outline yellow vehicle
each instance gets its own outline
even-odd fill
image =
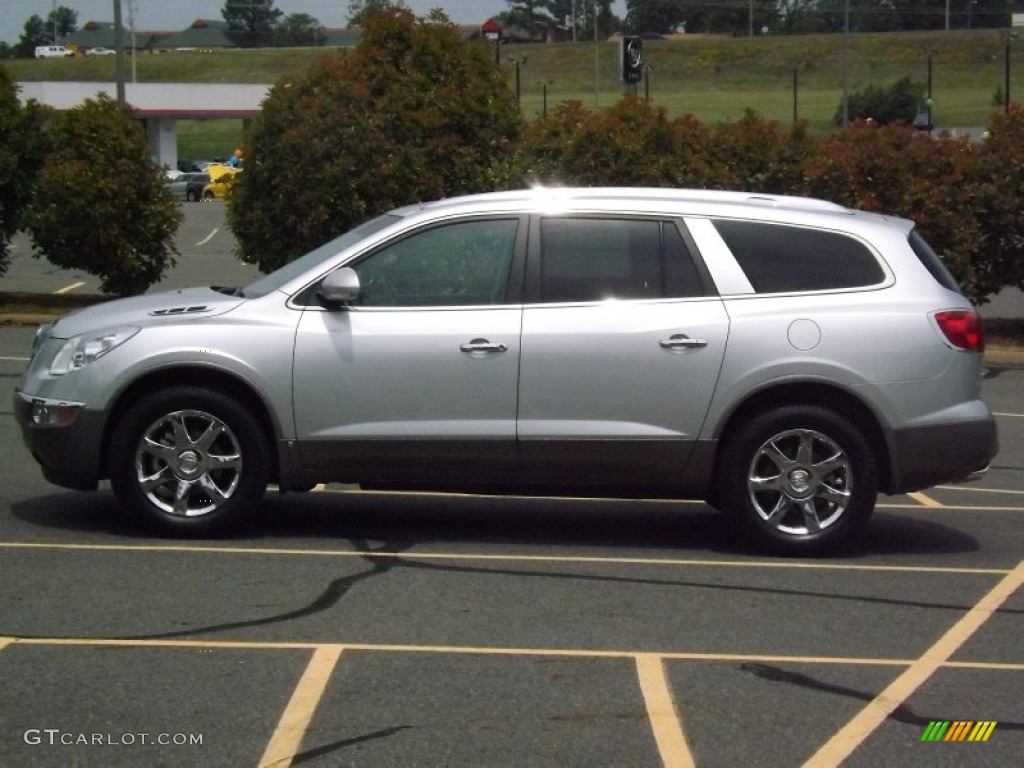
[[[211,182],[204,186],[201,195],[203,201],[208,201],[218,199],[222,200],[229,197],[239,171],[229,169],[228,171],[215,175],[211,173]],[[208,173],[212,169],[208,169]]]

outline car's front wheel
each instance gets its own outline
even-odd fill
[[[784,406],[752,418],[727,439],[723,447],[717,490],[722,506],[742,523],[745,530],[759,543],[786,554],[820,554],[852,540],[866,524],[874,508],[879,486],[877,463],[870,444],[861,431],[846,418],[830,410],[813,406]]]
[[[109,454],[110,480],[115,493],[124,508],[144,518],[161,533],[176,535],[210,535],[222,533],[238,519],[253,512],[264,494],[269,475],[269,451],[264,433],[243,405],[219,392],[198,387],[179,387],[151,394],[130,406],[115,426]]]

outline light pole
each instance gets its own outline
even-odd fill
[[[798,119],[798,66],[794,66],[793,71],[792,85],[793,89],[793,123],[795,124]]]
[[[1004,101],[1004,113],[1009,113],[1010,109],[1011,97],[1010,93],[1011,85],[1011,41],[1016,38],[1018,33],[1007,29],[1004,33]]]
[[[849,83],[850,13],[850,0],[845,0],[844,15],[844,34],[842,86],[842,127],[845,128],[849,122]]]
[[[932,84],[933,86],[933,53],[929,50],[927,58],[927,95],[926,99],[927,119],[928,130],[931,131],[934,124],[932,111],[933,105]]]
[[[126,104],[123,40],[121,0],[113,0],[114,27],[115,60],[116,82],[116,93],[118,103],[122,105]]]
[[[521,65],[526,63],[526,58],[510,57],[510,60],[515,64],[515,92],[517,105],[520,105],[521,101]]]
[[[598,0],[593,0],[593,32],[594,54],[594,89],[595,109],[599,107],[600,73],[599,53],[598,38]]]

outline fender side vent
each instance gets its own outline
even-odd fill
[[[151,311],[149,314],[155,316],[166,316],[187,314],[207,311],[209,308],[205,305],[200,306],[180,307]]]

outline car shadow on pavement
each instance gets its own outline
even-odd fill
[[[725,516],[702,503],[611,499],[579,499],[465,496],[437,494],[336,492],[297,494],[269,493],[260,508],[230,536],[211,541],[238,545],[257,542],[263,547],[276,541],[282,546],[352,540],[399,541],[404,549],[425,544],[593,547],[620,549],[636,554],[635,550],[659,550],[658,557],[666,557],[666,550],[682,557],[703,553],[761,557],[765,555],[741,539]],[[32,527],[84,534],[105,534],[123,540],[169,542],[176,539],[157,538],[143,525],[124,514],[108,489],[93,493],[59,493],[11,503],[12,515]],[[850,559],[919,554],[937,555],[975,552],[980,548],[976,538],[940,522],[876,511],[865,535],[856,544],[832,554],[831,558]]]

